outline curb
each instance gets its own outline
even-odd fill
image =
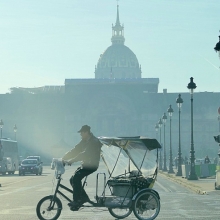
[[[160,171],[159,170],[159,174],[170,180],[179,184],[183,186],[188,189],[189,189],[194,192],[201,195],[208,195],[208,192],[204,190],[199,186],[189,182],[186,182],[188,181],[184,178],[180,179],[174,177],[173,175],[164,173]]]

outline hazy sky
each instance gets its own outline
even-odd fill
[[[116,20],[117,0],[0,0],[0,92],[5,94],[12,87],[37,87],[47,85],[64,85],[64,80],[68,78],[95,78],[94,69],[100,55],[111,45],[112,25]],[[124,26],[125,45],[129,47],[136,55],[142,67],[142,78],[160,78],[159,93],[165,88],[170,92],[188,92],[187,85],[192,75],[197,86],[196,92],[207,91],[212,92],[220,92],[220,60],[213,48],[218,41],[220,26],[220,0],[119,0],[120,21]]]

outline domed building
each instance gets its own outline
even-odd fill
[[[141,78],[141,67],[135,54],[128,47],[124,45],[125,40],[124,35],[124,26],[120,24],[119,15],[119,6],[117,6],[117,13],[116,22],[114,26],[112,24],[112,37],[111,39],[112,45],[107,48],[104,53],[100,55],[100,57],[98,61],[97,67],[95,67],[95,78],[99,79],[102,78],[106,79],[113,78],[123,79],[128,78]]]
[[[170,105],[172,104],[174,111],[172,118],[172,137],[173,155],[177,155],[179,143],[179,116],[176,104],[176,99],[180,93],[168,93],[165,88],[162,93],[158,92],[159,78],[141,78],[141,68],[135,55],[129,48],[124,45],[124,27],[120,24],[119,17],[119,11],[117,7],[117,14],[116,23],[112,28],[112,45],[108,47],[98,61],[97,67],[95,71],[95,77],[84,79],[80,78],[70,79],[65,79],[65,86],[47,86],[35,88],[11,88],[11,94],[0,95],[0,102],[3,106],[0,110],[0,114],[4,122],[4,137],[16,137],[13,128],[15,123],[18,128],[17,138],[20,148],[20,155],[26,155],[26,149],[34,154],[39,155],[39,149],[44,156],[58,157],[62,154],[69,150],[69,146],[73,146],[81,139],[77,132],[83,124],[89,124],[96,136],[138,136],[159,137],[164,149],[168,150],[168,143],[165,147],[165,139],[161,138],[161,130],[155,132],[155,125]],[[194,128],[196,157],[201,158],[205,155],[214,155],[216,147],[213,136],[218,134],[218,124],[215,113],[219,106],[219,101],[220,93],[204,92],[196,92],[194,95],[196,103],[194,107]],[[181,110],[181,140],[182,156],[189,156],[191,112],[190,111],[190,98],[188,93],[184,93],[180,95],[184,101],[183,107]],[[169,129],[163,129],[162,131],[167,137],[171,134]]]

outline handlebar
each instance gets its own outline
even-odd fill
[[[53,158],[51,164],[51,169],[54,170],[55,170],[55,172],[56,176],[61,175],[65,172],[65,167],[64,169],[65,164],[63,162],[62,158]]]
[[[71,166],[73,164],[71,163],[70,162],[66,160],[62,160],[64,167],[66,165]]]

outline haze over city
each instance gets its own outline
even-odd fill
[[[220,67],[220,60],[213,48],[218,41],[220,27],[219,23],[220,17],[220,5],[218,0],[188,0],[184,1],[164,0],[122,0],[118,1],[112,0],[88,0],[84,1],[68,0],[63,1],[53,0],[44,1],[14,0],[2,0],[0,4],[0,26],[1,30],[0,41],[0,58],[1,62],[0,67],[1,85],[0,90],[1,94],[7,93],[11,87],[38,87],[48,85],[64,85],[64,80],[72,78],[95,78],[94,70],[100,56],[107,47],[111,45],[112,27],[116,20],[117,3],[119,4],[120,20],[124,27],[125,44],[135,53],[142,68],[142,78],[160,78],[159,93],[165,88],[170,92],[188,92],[187,86],[190,77],[194,77],[197,88],[195,92],[219,92]]]

